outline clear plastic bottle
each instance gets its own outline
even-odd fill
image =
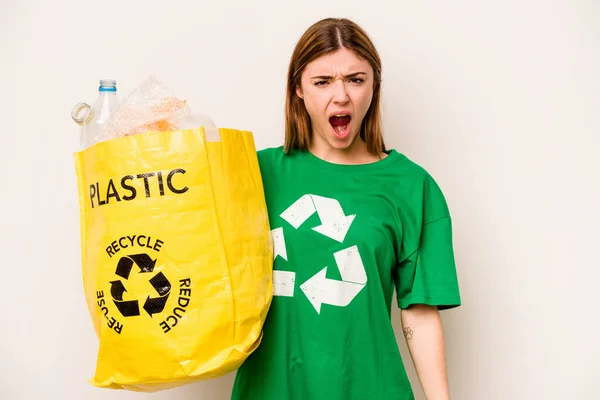
[[[99,90],[99,94],[93,105],[96,117],[94,120],[98,125],[102,125],[108,119],[118,103],[116,81],[114,80],[100,80]]]
[[[93,105],[94,113],[94,117],[86,134],[84,142],[85,147],[89,147],[99,141],[98,136],[101,127],[109,118],[117,106],[118,103],[116,81],[114,80],[100,80],[98,91],[99,91],[98,96]]]
[[[79,144],[81,149],[85,148],[85,139],[88,133],[89,128],[94,116],[94,111],[92,107],[88,104],[84,102],[80,102],[75,105],[72,109],[71,116],[74,121],[79,127]]]
[[[98,91],[98,96],[92,106],[85,103],[79,103],[72,109],[72,118],[80,127],[80,147],[84,149],[98,142],[98,135],[101,127],[109,118],[112,113],[118,105],[116,82],[115,80],[100,80]]]

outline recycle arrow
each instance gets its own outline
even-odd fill
[[[120,280],[115,280],[117,281],[112,281],[110,282],[111,286],[111,295],[113,299],[121,301],[123,300],[123,293],[127,291],[123,284]]]
[[[124,317],[141,315],[140,314],[138,301],[136,300],[123,301],[123,293],[127,291],[123,284],[119,279],[115,281],[111,281],[111,295],[113,299],[114,304]]]
[[[287,261],[287,252],[284,235],[282,227],[274,229],[271,232],[274,247],[273,256],[273,260],[278,256],[280,256]]]
[[[333,253],[342,279],[341,281],[326,278],[327,267],[322,269],[304,283],[300,287],[319,315],[322,303],[341,307],[347,306],[358,294],[366,285],[367,281],[366,272],[357,246],[352,247]]]
[[[159,297],[150,298],[152,297],[148,296],[146,300],[143,307],[150,317],[154,314],[162,312],[165,306],[168,299],[170,293],[171,285],[167,278],[166,278],[162,272],[159,272],[149,281],[159,295]]]
[[[330,238],[342,243],[356,215],[345,215],[340,203],[335,199],[318,196],[316,195],[308,194],[302,196],[282,213],[281,217],[289,223],[297,230],[312,214],[317,213],[321,221],[321,226],[313,227],[312,229]]]
[[[128,279],[132,268],[134,264],[140,268],[140,272],[145,273],[152,272],[156,263],[156,259],[152,260],[150,256],[144,253],[140,254],[137,254],[121,257],[117,265],[116,274],[124,279]]]

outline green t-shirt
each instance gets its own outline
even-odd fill
[[[273,274],[275,294],[265,325],[262,342],[238,370],[232,394],[233,400],[406,400],[414,398],[393,331],[390,314],[394,287],[397,292],[398,306],[402,308],[419,303],[435,305],[444,310],[461,304],[452,244],[451,220],[443,194],[431,176],[422,168],[397,151],[391,150],[386,158],[372,164],[342,165],[329,163],[305,151],[296,151],[286,156],[280,147],[262,150],[258,152],[275,249]]]

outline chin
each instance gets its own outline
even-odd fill
[[[329,141],[329,145],[334,148],[340,150],[346,150],[351,148],[355,144],[357,140],[360,140],[358,133],[350,134],[345,137],[341,137],[333,135]]]
[[[331,150],[342,151],[346,151],[351,149],[356,143],[356,142],[361,140],[360,137],[359,132],[354,132],[350,131],[347,135],[343,136],[336,135],[333,131],[329,125],[330,132],[328,132],[324,129],[319,132],[327,132],[327,134],[320,133],[318,134],[319,140],[318,139],[319,144],[316,146],[321,147],[325,146]]]
[[[329,143],[329,145],[333,148],[337,150],[347,150],[351,148],[352,146],[352,142],[340,142],[339,140],[335,140],[335,141]]]

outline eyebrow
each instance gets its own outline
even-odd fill
[[[347,79],[350,78],[354,78],[360,75],[367,75],[367,73],[365,72],[357,72],[347,75],[346,75],[343,77]],[[332,76],[320,75],[321,76],[317,76],[311,77],[311,79],[328,80],[332,79],[333,78]]]

